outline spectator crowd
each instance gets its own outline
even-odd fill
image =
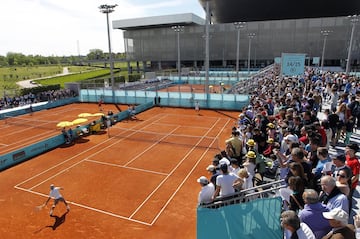
[[[58,90],[52,90],[36,93],[38,94],[29,93],[29,94],[14,96],[13,97],[7,96],[0,98],[0,110],[6,109],[13,108],[25,105],[29,105],[35,103],[46,101],[55,101],[57,100],[75,96],[75,92],[69,89],[62,89]]]
[[[230,138],[225,141],[223,151],[217,154],[206,169],[208,176],[202,176],[197,180],[201,187],[198,199],[199,206],[205,205],[243,190],[250,194],[256,190],[252,188],[267,179],[283,181],[284,186],[276,192],[282,199],[281,225],[284,229],[284,238],[355,238],[355,226],[348,224],[353,207],[352,198],[359,180],[360,166],[358,155],[359,145],[353,139],[352,134],[360,129],[360,78],[336,72],[321,72],[312,68],[307,68],[303,76],[295,77],[279,77],[271,69],[252,79],[254,89],[250,96],[250,104],[241,111]],[[356,216],[353,221],[356,227],[360,226],[360,219]]]

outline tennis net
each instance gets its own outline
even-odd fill
[[[23,118],[18,117],[6,116],[4,118],[5,124],[11,125],[15,125],[30,128],[37,128],[51,130],[57,130],[56,124],[59,122],[51,121],[35,120],[31,120]]]
[[[127,141],[146,142],[158,144],[169,144],[180,147],[185,147],[189,148],[190,147],[211,149],[220,150],[219,141],[218,137],[195,136],[178,134],[174,134],[162,133],[148,131],[125,129],[119,130],[115,128],[110,128],[109,135],[111,137],[122,139],[123,141]]]

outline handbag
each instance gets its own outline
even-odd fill
[[[299,207],[299,211],[302,210],[303,210],[303,208],[299,202],[293,194],[289,195],[292,197],[298,206]]]

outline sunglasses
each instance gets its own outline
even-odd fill
[[[337,176],[341,178],[348,178],[344,175],[338,174]]]

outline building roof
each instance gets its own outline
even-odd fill
[[[227,23],[245,21],[245,22],[252,21],[277,20],[310,18],[331,17],[336,17],[354,15],[360,15],[360,0],[345,0],[341,1],[337,0],[303,0],[299,1],[279,0],[256,0],[198,0],[205,10],[206,6],[206,2],[209,1],[209,6],[212,17],[212,21],[218,23]]]
[[[138,18],[119,20],[114,20],[112,23],[113,30],[114,29],[131,30],[147,28],[158,27],[165,27],[169,26],[170,27],[176,25],[181,25],[185,26],[190,25],[204,25],[205,23],[204,19],[194,14],[190,13],[185,13],[183,14],[165,15],[161,16],[157,16]]]

